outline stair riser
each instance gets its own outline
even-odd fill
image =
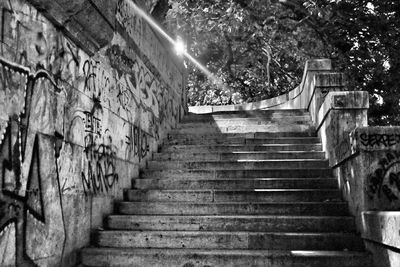
[[[189,152],[193,153],[206,152],[218,153],[229,152],[242,152],[259,151],[270,152],[289,151],[322,152],[322,145],[318,144],[309,144],[299,145],[293,144],[295,145],[236,145],[232,146],[224,145],[207,146],[185,145],[175,145],[167,147],[161,149],[162,152],[170,152],[185,153]]]
[[[305,138],[299,139],[301,138],[293,139],[284,138],[278,139],[250,139],[236,138],[228,139],[221,138],[217,139],[170,139],[163,145],[200,145],[223,144],[239,144],[243,145],[248,144],[302,144],[316,144],[320,143],[320,140],[316,138]]]
[[[259,233],[207,233],[173,232],[125,232],[103,231],[96,234],[94,240],[96,245],[107,247],[114,247],[151,248],[178,248],[221,249],[260,249],[283,250],[341,250],[348,249],[358,251],[363,249],[362,241],[354,236],[341,234],[335,235],[322,235],[318,236],[310,235],[295,235]]]
[[[131,201],[174,202],[174,201],[195,202],[248,202],[252,201],[259,202],[316,202],[328,200],[339,200],[340,198],[339,190],[302,191],[281,191],[277,192],[275,191],[269,192],[247,191],[242,192],[240,191],[205,191],[195,192],[191,191],[187,192],[183,191],[156,191],[158,190],[146,191],[128,190],[125,192],[126,200]]]
[[[257,110],[246,110],[224,111],[219,111],[215,109],[212,113],[199,114],[197,113],[190,113],[186,116],[208,116],[231,115],[236,117],[244,115],[248,115],[253,117],[264,116],[271,116],[277,114],[282,114],[287,116],[292,115],[307,115],[310,113],[305,109],[279,109]]]
[[[116,215],[107,217],[107,225],[108,229],[116,230],[159,231],[233,231],[266,232],[350,232],[354,231],[354,220],[349,217],[340,217],[336,218],[328,217],[293,217],[281,218],[277,217],[273,218],[239,217],[234,216],[230,217],[208,217],[190,216],[186,217],[182,216],[121,216]]]
[[[239,133],[262,132],[277,132],[277,133],[282,131],[287,132],[302,132],[311,131],[309,132],[316,131],[314,127],[304,124],[297,125],[291,124],[285,125],[272,124],[268,125],[246,126],[236,126],[216,127],[218,126],[212,127],[201,127],[203,126],[195,127],[181,128],[175,131],[181,133],[193,133],[197,134],[202,133]]]
[[[306,123],[310,123],[311,119],[309,115],[302,116],[298,115],[290,116],[290,117],[282,115],[276,115],[274,116],[262,117],[240,116],[242,117],[226,116],[219,116],[197,117],[187,117],[185,116],[181,122],[181,124],[198,123],[210,124],[217,123],[226,123],[230,122],[239,123],[264,123],[279,122],[283,121],[288,122],[296,122],[301,121]]]
[[[189,114],[184,116],[183,120],[184,122],[189,121],[200,121],[209,122],[215,120],[231,120],[229,119],[238,120],[264,120],[269,121],[267,120],[286,119],[297,119],[310,120],[311,118],[309,113],[303,113],[305,112],[297,113],[286,113],[278,112],[280,113],[260,114],[249,113],[235,114],[213,114],[195,115]]]
[[[176,130],[172,130],[168,135],[168,139],[178,139],[176,140],[185,139],[200,139],[205,140],[203,139],[234,138],[260,139],[283,138],[287,138],[294,137],[292,138],[311,137],[317,137],[316,132],[270,132],[236,133],[231,133],[225,134],[219,133],[203,134],[199,133],[189,134],[184,134],[180,133]]]
[[[222,203],[224,204],[210,203],[206,204],[200,203],[168,203],[134,202],[122,202],[117,204],[117,212],[121,214],[144,215],[291,215],[296,216],[300,215],[307,216],[340,216],[347,215],[347,203],[300,203],[290,204],[254,203]]]
[[[197,170],[173,171],[175,170],[146,170],[142,173],[141,177],[145,179],[177,178],[185,179],[204,178],[202,179],[225,178],[245,179],[248,178],[270,178],[268,177],[277,178],[324,178],[332,176],[332,171],[329,169],[285,169],[287,170],[279,169],[274,170],[270,169],[271,170],[217,170],[213,171]]]
[[[253,180],[249,179],[245,180],[196,180],[166,179],[137,179],[133,180],[133,189],[184,189],[188,190],[205,189],[315,189],[319,188],[324,189],[334,189],[338,187],[336,179],[312,179],[307,179],[263,180]]]
[[[147,167],[152,170],[166,170],[170,169],[175,170],[189,169],[228,170],[235,170],[239,169],[248,170],[264,169],[269,168],[281,169],[292,168],[302,169],[317,168],[326,168],[329,166],[327,161],[303,161],[272,161],[250,162],[183,162],[161,161],[150,161],[147,163]]]
[[[286,126],[291,125],[310,126],[311,123],[309,119],[305,120],[289,119],[290,120],[285,119],[265,120],[260,119],[254,120],[244,120],[246,119],[238,120],[234,120],[236,119],[231,120],[227,119],[228,120],[220,120],[204,122],[184,122],[179,124],[179,129],[200,128],[205,127],[210,128],[233,127],[258,127],[262,126],[271,127],[279,127],[283,125]]]
[[[196,161],[223,161],[246,160],[257,160],[280,159],[324,159],[326,155],[322,152],[289,153],[291,152],[285,153],[235,153],[237,154],[229,153],[193,153],[189,152],[173,153],[159,153],[153,154],[153,159],[156,160],[189,161],[187,160]]]
[[[128,267],[145,267],[149,266],[156,267],[191,267],[222,266],[233,266],[237,267],[241,266],[262,267],[270,266],[277,267],[297,266],[306,267],[339,267],[358,267],[362,266],[366,267],[370,267],[372,261],[367,255],[347,256],[306,256],[284,255],[277,256],[267,255],[244,255],[240,252],[235,255],[200,255],[196,252],[180,254],[166,255],[159,251],[153,254],[125,253],[121,252],[117,253],[104,252],[100,251],[90,251],[90,249],[85,249],[82,258],[83,265],[89,267],[107,267],[111,266]]]
[[[310,120],[310,115],[308,114],[300,113],[296,114],[296,113],[292,114],[276,113],[274,114],[256,116],[249,114],[242,114],[238,115],[236,114],[204,115],[187,115],[183,118],[182,122],[209,122],[214,120],[218,121],[219,120],[262,120],[269,121],[267,120],[285,119]]]

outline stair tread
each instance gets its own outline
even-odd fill
[[[320,143],[320,139],[316,137],[285,137],[263,138],[260,137],[258,138],[234,137],[226,137],[220,136],[222,137],[215,136],[217,137],[200,138],[193,136],[194,137],[181,138],[177,138],[169,137],[166,142],[174,141],[172,142],[187,141],[218,141],[235,142],[242,141],[245,143],[246,141],[250,141],[250,142],[254,140],[258,142],[266,141],[267,142],[275,141],[276,142],[280,141],[282,142],[295,140],[296,141],[307,141],[313,143]]]
[[[261,162],[265,163],[272,162],[320,162],[328,163],[328,160],[322,159],[271,159],[253,160],[245,159],[243,160],[221,160],[217,162],[218,163],[236,163],[257,162]],[[188,159],[187,161],[169,160],[152,160],[148,162],[160,162],[179,163],[183,162],[188,163],[199,163],[199,161],[195,161]],[[200,163],[216,163],[215,161],[200,161]]]
[[[157,230],[118,230],[98,229],[97,232],[102,233],[106,232],[109,233],[121,233],[134,234],[141,233],[143,234],[148,233],[159,234],[163,233],[173,235],[177,234],[200,235],[230,235],[234,234],[241,235],[273,235],[294,236],[348,236],[353,237],[351,236],[357,237],[357,233],[337,232],[312,232],[314,231],[306,232],[285,232],[263,231],[256,231],[258,232],[248,231],[179,231]]]
[[[333,203],[331,202],[317,202],[319,201],[313,202],[260,202],[248,202],[245,201],[241,202],[207,202],[185,203],[181,203],[183,205],[287,205],[330,205],[334,204],[341,205],[347,205],[347,202],[343,201],[338,201]],[[136,203],[153,205],[156,204],[175,205],[180,203],[168,202],[164,202],[162,201],[158,202],[156,201],[152,202],[148,202],[126,201],[121,201],[117,203],[136,205]]]
[[[150,249],[136,248],[84,248],[84,253],[83,262],[84,266],[110,266],[114,264],[118,264],[118,266],[143,266],[166,267],[187,266],[259,266],[310,266],[314,267],[325,266],[333,267],[339,265],[345,267],[349,267],[372,266],[372,259],[369,253],[356,251],[348,251],[292,250],[262,250],[240,249],[195,249],[181,248],[177,249],[169,248],[154,248]]]
[[[215,231],[219,232],[223,231],[270,232],[310,232],[354,232],[354,218],[350,216],[278,216],[263,216],[241,215],[235,216],[201,215],[199,216],[193,215],[112,215],[107,217],[107,229],[133,230],[180,231]]]
[[[302,146],[311,144],[314,145],[321,145],[321,143],[319,142],[317,143],[311,143],[293,144],[289,143],[269,144],[228,144],[210,144],[212,145],[206,144],[184,144],[170,145],[173,147],[236,147],[245,146],[249,147],[258,146],[272,146],[270,147],[277,146]]]
[[[336,178],[330,177],[318,178],[320,177],[300,178],[293,177],[287,178],[278,178],[280,177],[275,178],[271,177],[259,178],[222,178],[224,177],[216,178],[210,178],[204,177],[206,178],[186,178],[184,179],[189,181],[192,179],[197,179],[195,180],[202,179],[206,180],[223,181],[275,181],[273,180],[280,181],[284,181],[305,180],[337,180]],[[175,180],[182,179],[177,177],[173,177],[171,178],[136,178],[132,180]]]
[[[188,181],[205,180],[226,181],[262,181],[262,180],[266,181],[270,181],[274,180],[278,181],[307,180],[338,180],[336,179],[328,176],[324,177],[308,177],[304,178],[300,177],[281,177],[283,178],[277,177],[278,178],[270,177],[255,177],[257,178],[249,177],[250,178],[244,177],[236,177],[232,178],[226,177],[209,177],[205,176],[207,177],[183,177],[185,178],[178,177],[156,178],[147,177],[145,178],[137,178],[132,180],[179,180]]]
[[[323,154],[325,152],[321,151],[310,151],[300,150],[296,150],[290,151],[292,150],[274,151],[254,151],[248,150],[250,151],[240,151],[220,152],[209,152],[205,151],[195,152],[190,152],[187,154],[215,154],[219,155],[228,154],[294,154],[292,153],[299,154],[315,153],[319,153]],[[168,154],[172,154],[176,152],[161,152],[159,153],[153,153],[156,155],[161,154],[159,155]]]
[[[353,220],[355,217],[348,215],[336,216],[332,216],[322,215],[318,216],[302,215],[304,216],[296,215],[239,215],[241,214],[235,215],[182,215],[178,214],[170,215],[134,215],[118,214],[108,215],[108,218],[136,219],[140,218],[141,219],[151,219],[158,218],[169,219],[167,218],[176,219],[234,219],[265,220],[340,220]]]
[[[314,138],[318,137],[316,132],[309,132],[311,131],[303,132],[261,132],[239,133],[211,133],[207,134],[203,133],[182,133],[175,131],[177,130],[173,130],[168,133],[168,138],[182,138],[182,139],[190,137],[191,138],[220,138],[220,137],[225,138],[231,138],[235,137],[244,138],[267,138],[288,137],[288,138],[295,137],[310,137]]]
[[[161,234],[165,236],[170,235],[189,235],[193,236],[200,235],[208,235],[212,236],[219,235],[243,235],[250,236],[265,235],[274,236],[297,237],[301,236],[308,237],[329,236],[336,237],[351,237],[358,238],[357,234],[352,232],[289,232],[285,232],[263,231],[187,231],[181,230],[177,231],[159,230],[107,230],[104,229],[95,231],[98,233],[117,234],[125,234],[129,235],[140,234],[148,234],[159,235]]]
[[[205,136],[204,140],[205,139],[217,139],[226,140],[228,141],[233,139],[250,140],[307,140],[311,139],[312,140],[316,140],[320,141],[319,137],[313,136],[285,136],[279,137],[281,136],[269,137],[252,137],[240,136],[232,135],[232,136],[225,134],[220,134],[222,135],[217,135],[217,137],[213,136]],[[173,136],[169,136],[168,139],[175,139],[171,137]],[[194,135],[194,138],[198,136]]]
[[[214,173],[220,171],[228,171],[223,169],[220,170],[216,169],[211,169],[213,170],[207,169],[195,169],[175,170],[170,170],[172,169],[164,170],[157,170],[147,169],[143,171],[143,173],[160,172],[165,172],[181,174],[190,173]],[[275,168],[269,168],[253,170],[237,169],[230,169],[229,171],[233,171],[233,172],[238,171],[244,171],[248,172],[255,171],[271,171],[278,170],[276,171],[289,170],[301,170],[305,171],[308,170],[312,172],[313,171],[331,171],[331,169],[326,167],[320,168],[322,167],[316,168],[317,167],[303,169],[305,168],[288,168],[282,169],[284,168],[279,168],[273,167]],[[248,178],[252,178],[254,177],[250,177]]]
[[[321,188],[323,189],[225,189],[227,190],[221,189],[126,189],[124,190],[131,191],[155,191],[174,192],[208,192],[212,191],[219,192],[268,192],[309,192],[330,191],[340,191],[337,189],[327,189]]]
[[[364,249],[361,239],[354,233],[330,232],[291,232],[279,231],[281,232],[265,231],[260,232],[254,231],[199,231],[194,231],[158,231],[136,230],[132,231],[120,230],[106,230],[98,231],[94,233],[96,244],[111,247],[127,247],[168,248],[205,248],[228,249],[291,249],[298,250],[302,249],[339,250],[345,249],[363,251]]]
[[[95,247],[88,247],[83,250],[93,252],[98,251],[110,253],[114,253],[119,252],[131,254],[146,254],[161,253],[184,254],[191,253],[211,255],[252,255],[263,256],[268,257],[273,255],[294,256],[316,257],[321,256],[351,256],[355,255],[360,256],[365,256],[368,252],[352,251],[333,251],[311,250],[267,250],[225,249],[198,249],[178,248],[180,249],[172,248],[156,248],[149,250],[150,249],[132,248],[111,248],[105,247],[101,248]]]

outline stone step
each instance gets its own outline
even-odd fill
[[[212,161],[209,162],[205,161],[201,162],[191,161],[187,162],[177,161],[147,161],[147,168],[153,170],[166,170],[173,169],[171,170],[197,169],[220,170],[238,170],[236,169],[249,170],[266,169],[270,168],[279,169],[295,168],[299,169],[318,168],[329,168],[328,160],[312,159],[304,159],[300,160],[292,159],[281,159],[279,160],[254,160],[232,161],[218,161],[220,162]]]
[[[290,109],[286,110],[278,109],[269,109],[267,110],[249,110],[227,111],[220,111],[204,114],[190,113],[185,116],[216,116],[220,115],[225,116],[231,116],[238,117],[246,115],[247,116],[254,117],[261,116],[261,117],[265,116],[269,116],[277,114],[280,114],[288,116],[299,115],[306,115],[310,113],[305,109]]]
[[[129,189],[125,191],[125,199],[128,201],[140,201],[144,202],[148,201],[153,202],[207,202],[288,202],[298,202],[340,201],[341,197],[339,190],[329,189],[264,189],[242,190],[139,190]]]
[[[265,119],[257,119],[254,118],[250,119],[236,119],[214,120],[205,122],[203,121],[198,122],[196,121],[185,121],[179,124],[178,127],[179,129],[192,128],[201,128],[205,127],[210,128],[233,127],[248,127],[271,126],[277,126],[275,127],[294,125],[300,125],[309,126],[312,124],[310,118],[306,119],[286,118],[263,120]]]
[[[185,115],[181,122],[183,123],[192,122],[202,122],[207,123],[215,121],[223,121],[227,120],[232,121],[265,121],[284,120],[288,120],[295,121],[293,120],[311,121],[311,118],[309,114],[299,114],[301,115],[295,114],[291,115],[280,113],[271,114],[266,116],[252,116],[247,114],[243,114],[239,116],[237,116],[230,114],[226,115],[222,114],[216,115]]]
[[[334,189],[338,188],[338,183],[336,179],[330,178],[263,178],[231,179],[186,179],[184,180],[180,178],[175,179],[173,178],[165,179],[134,179],[132,187],[134,189],[185,189],[189,190],[198,189],[315,189],[322,188],[326,189],[329,188]]]
[[[160,152],[179,152],[183,151],[188,152],[194,152],[198,153],[203,152],[225,153],[230,152],[245,152],[260,151],[269,152],[292,151],[318,152],[322,152],[322,145],[313,143],[311,144],[268,144],[264,145],[260,144],[252,145],[206,145],[173,145],[166,147],[162,147]]]
[[[245,202],[237,203],[233,202],[205,203],[165,202],[118,202],[116,205],[116,211],[121,214],[134,215],[172,215],[176,214],[181,215],[297,215],[322,216],[326,215],[333,216],[339,216],[348,215],[347,206],[347,202],[303,202],[283,203],[253,202]]]
[[[274,267],[299,266],[316,267],[361,267],[372,267],[372,260],[369,254],[361,252],[333,251],[314,251],[310,250],[298,251],[256,250],[210,250],[206,249],[202,250],[194,249],[154,249],[150,250],[146,249],[96,248],[85,248],[82,252],[82,262],[84,266],[91,267],[107,267],[111,266],[128,267],[201,267],[233,266],[238,267],[242,266],[261,267],[269,266]]]
[[[338,217],[328,216],[277,216],[255,215],[221,215],[203,216],[157,215],[112,215],[107,217],[106,222],[107,229],[114,230],[162,231],[224,231],[269,232],[353,232],[355,229],[354,218],[349,216],[342,216]]]
[[[243,145],[248,144],[320,144],[320,139],[316,137],[297,137],[271,138],[267,139],[263,138],[253,139],[255,138],[238,138],[232,137],[234,138],[226,138],[204,139],[189,138],[187,139],[170,139],[165,142],[164,145],[177,145],[181,144],[198,145],[223,144],[239,144]]]
[[[279,159],[325,159],[325,153],[321,151],[292,151],[270,152],[261,151],[245,152],[236,151],[236,152],[215,153],[211,152],[195,153],[191,151],[178,151],[174,152],[157,153],[153,154],[153,160],[161,160],[184,161],[190,160],[195,161],[219,161],[242,160],[256,160]]]
[[[172,133],[197,133],[195,134],[204,133],[242,133],[265,132],[315,132],[315,127],[308,124],[293,124],[289,123],[285,124],[280,124],[276,123],[276,124],[261,125],[249,126],[223,126],[219,127],[213,126],[206,127],[208,126],[185,127],[181,127],[172,131]]]
[[[317,137],[316,132],[262,132],[240,133],[209,133],[207,134],[201,133],[183,134],[175,131],[168,133],[168,139],[203,139],[228,138],[237,138],[260,139],[279,138],[288,137]]]
[[[364,247],[360,238],[353,234],[347,233],[287,233],[253,232],[231,232],[167,231],[121,231],[99,231],[94,233],[93,238],[95,246],[130,248],[163,248],[218,249],[246,249],[295,250],[341,250],[362,251]]]
[[[332,177],[332,170],[328,168],[306,169],[299,169],[295,168],[291,169],[287,168],[288,169],[270,169],[248,170],[200,170],[153,170],[145,169],[141,174],[141,178],[146,179],[176,178],[186,179],[203,178],[209,179],[224,178],[237,178],[241,179],[252,178],[321,178]]]

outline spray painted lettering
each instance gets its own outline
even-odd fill
[[[62,204],[58,173],[56,173],[55,182],[45,179],[41,169],[41,160],[51,161],[44,164],[57,165],[57,159],[62,142],[62,135],[58,133],[51,139],[42,138],[38,133],[32,132],[35,126],[30,127],[30,119],[35,112],[35,106],[32,99],[37,99],[38,92],[52,88],[53,92],[58,93],[62,91],[46,71],[40,70],[35,73],[30,73],[29,69],[9,61],[4,58],[0,57],[0,78],[1,90],[22,91],[25,96],[23,109],[12,115],[5,124],[5,128],[0,129],[3,134],[0,143],[0,214],[2,214],[0,222],[0,232],[13,227],[15,234],[15,266],[36,266],[27,250],[32,232],[42,231],[38,229],[28,229],[27,225],[32,217],[36,220],[42,222],[41,227],[46,229],[46,223],[51,215],[53,220],[57,222],[62,231],[55,234],[63,244],[61,251],[64,247],[65,237],[64,220],[62,210]],[[54,148],[53,157],[43,157],[41,145],[50,145]],[[58,212],[49,214],[44,209],[45,205],[49,206],[49,201],[58,208]],[[44,198],[43,194],[49,190],[54,190],[56,197],[52,200]],[[28,150],[28,141],[33,139],[33,147]],[[28,173],[24,173],[23,167],[26,163],[29,167]],[[64,252],[58,252],[60,256]],[[53,234],[52,230],[47,231]]]
[[[152,136],[146,132],[141,129],[137,126],[131,124],[129,125],[130,129],[129,134],[126,138],[126,142],[127,148],[125,153],[128,158],[132,155],[133,152],[134,156],[139,158],[139,162],[144,158],[145,158],[150,150],[149,145],[149,139],[153,137]]]
[[[86,195],[90,193],[95,194],[109,192],[118,181],[119,177],[116,171],[116,153],[112,143],[112,138],[107,133],[110,131],[106,130],[106,134],[101,144],[96,144],[95,135],[91,133],[85,136],[85,146],[84,150],[87,161],[87,166],[86,171],[81,173],[82,183],[85,194]]]
[[[384,196],[388,201],[393,202],[398,200],[400,196],[400,151],[394,151],[392,152],[388,152],[385,157],[379,160],[378,165],[375,171],[368,176],[368,192],[371,199],[375,197],[380,198]]]
[[[377,147],[381,146],[388,147],[394,146],[400,144],[400,135],[398,134],[370,134],[362,133],[364,134],[360,134],[360,136],[361,144],[366,147],[372,147],[370,148],[377,146]]]

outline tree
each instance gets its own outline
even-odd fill
[[[195,68],[189,70],[189,97],[191,105],[208,104],[224,104],[239,103],[245,101],[255,101],[281,94],[295,87],[299,82],[305,60],[311,57],[321,57],[324,50],[319,48],[323,43],[309,33],[309,29],[298,28],[298,22],[289,20],[290,15],[277,1],[242,1],[238,0],[224,1],[193,1],[176,0],[170,1],[171,8],[167,16],[168,28],[177,34],[184,35],[188,40],[188,46],[191,53],[204,65],[219,77],[228,86],[219,87],[208,81],[206,76]],[[305,52],[299,49],[303,44],[314,48]]]
[[[400,55],[398,51],[400,36],[400,19],[399,15],[400,1],[376,0],[306,1],[298,0],[294,1],[280,0],[281,3],[306,21],[307,25],[319,34],[324,42],[330,45],[333,49],[331,57],[335,61],[337,68],[345,72],[349,77],[349,90],[367,90],[370,95],[370,124],[387,125],[400,123],[400,111],[399,100],[400,96],[399,85]]]
[[[170,9],[166,17],[166,23],[171,32],[187,37],[189,50],[199,61],[217,75],[228,86],[218,87],[208,81],[204,74],[192,67],[189,72],[189,83],[188,88],[190,104],[194,105],[205,104],[228,104],[260,100],[281,94],[295,87],[300,81],[304,63],[308,58],[327,57],[333,60],[337,69],[343,71],[350,76],[349,90],[367,90],[371,95],[370,124],[400,124],[399,90],[398,92],[400,55],[397,51],[399,46],[400,17],[399,19],[400,1],[376,0],[259,0],[246,1],[242,0],[216,1],[170,0]]]

